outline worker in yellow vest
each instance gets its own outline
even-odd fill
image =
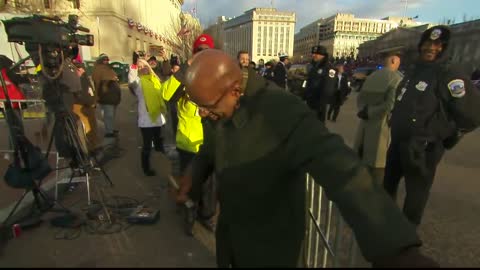
[[[203,143],[203,136],[202,117],[206,116],[208,112],[199,107],[187,97],[184,87],[184,77],[191,60],[180,66],[180,70],[173,74],[162,86],[163,89],[162,94],[164,99],[172,104],[176,104],[178,123],[176,133],[176,148],[179,155],[180,171],[182,176],[183,175]],[[202,33],[195,41],[193,45],[193,55],[203,50],[214,48],[214,42],[211,36]],[[187,209],[186,222],[186,233],[192,236],[193,222],[191,209]],[[191,182],[187,181],[183,181],[183,177],[180,177],[179,189],[181,194],[185,194],[191,189]]]
[[[183,172],[199,150],[200,145],[203,143],[203,131],[200,113],[201,115],[200,108],[189,100],[185,93],[183,81],[184,81],[184,75],[188,67],[188,63],[184,63],[181,67],[179,71],[174,74],[162,85],[163,89],[163,98],[167,101],[174,102],[177,106],[178,124],[176,132],[176,147],[179,154],[180,164],[180,170]],[[208,35],[202,34],[195,40],[193,48],[193,54],[205,49],[214,48],[214,43],[212,38]]]

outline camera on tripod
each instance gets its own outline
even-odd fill
[[[80,78],[77,72],[77,68],[72,64],[72,60],[78,56],[80,45],[93,46],[94,42],[93,35],[76,33],[80,32],[90,32],[87,28],[80,26],[77,15],[68,15],[68,22],[64,22],[61,18],[38,15],[34,15],[30,17],[18,17],[3,21],[9,42],[15,42],[24,44],[27,51],[40,71],[37,75],[42,86],[43,97],[49,112],[55,113],[55,123],[53,133],[57,150],[62,157],[73,158],[78,163],[83,164],[87,153],[84,135],[81,131],[82,127],[78,125],[77,120],[72,111],[74,94],[82,90]]]

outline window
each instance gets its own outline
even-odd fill
[[[51,8],[51,4],[50,0],[46,0],[42,1],[44,2],[44,8],[46,9],[50,9]]]

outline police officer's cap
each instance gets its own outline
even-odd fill
[[[437,26],[435,26],[424,31],[421,37],[420,41],[418,45],[418,49],[421,49],[420,48],[424,42],[429,41],[439,41],[442,43],[443,49],[442,51],[445,51],[448,45],[450,38],[450,34],[451,36],[450,30],[447,26],[441,25]]]
[[[284,61],[285,59],[289,58],[288,54],[284,52],[279,52],[278,54],[280,61]]]
[[[318,46],[313,46],[311,50],[312,55],[313,54],[328,55],[328,53],[326,47],[325,47],[321,45],[316,45]]]
[[[107,54],[103,53],[99,55],[98,59],[101,60],[109,60],[109,58]]]
[[[399,47],[390,48],[382,50],[377,52],[377,54],[380,58],[384,59],[391,56],[395,56],[402,57],[404,53],[404,48],[403,46],[399,46]]]

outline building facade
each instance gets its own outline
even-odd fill
[[[278,53],[286,53],[291,56],[293,54],[294,32],[296,18],[294,12],[279,11],[274,8],[254,8],[247,11],[242,15],[238,17],[230,19],[224,22],[223,26],[224,36],[224,50],[232,56],[236,57],[238,51],[245,50],[249,52],[251,61],[257,62],[261,59],[267,61],[273,59],[278,59]]]
[[[200,25],[197,19],[182,13],[181,8],[184,0],[104,0],[100,1],[80,0],[20,0],[16,1],[7,1],[3,11],[10,15],[26,15],[31,14],[56,15],[66,20],[69,14],[78,15],[80,24],[90,29],[90,34],[94,35],[95,43],[93,47],[82,48],[81,52],[84,59],[95,59],[100,53],[106,53],[114,61],[130,62],[133,50],[143,50],[148,52],[152,46],[163,46],[168,54],[172,53],[178,55],[184,54],[186,50],[183,44],[185,38],[177,35],[182,27],[182,17],[190,22],[186,24],[197,32],[201,32]]]
[[[203,33],[209,34],[214,40],[216,49],[224,50],[225,44],[225,35],[224,26],[225,22],[231,19],[224,16],[221,16],[217,18],[217,22],[216,23],[211,25],[203,31],[205,32]]]
[[[452,33],[447,53],[453,62],[460,64],[465,68],[467,72],[471,72],[476,68],[480,67],[480,34],[480,20],[476,20],[467,22],[449,25]],[[359,46],[359,57],[366,58],[375,58],[378,53],[382,51],[401,47],[405,54],[404,58],[405,62],[412,62],[418,55],[418,43],[423,32],[434,25],[426,24],[421,26],[410,28],[399,28],[383,35],[375,40],[369,41]]]
[[[416,25],[412,18],[387,17],[382,19],[375,19],[357,18],[352,14],[338,13],[325,19],[321,19],[314,22],[301,29],[295,36],[295,58],[298,59],[310,58],[310,50],[312,46],[320,44],[326,47],[330,55],[334,57],[343,58],[351,57],[356,58],[358,53],[358,49],[359,45],[367,41],[375,39],[385,33],[401,25],[408,26]]]

